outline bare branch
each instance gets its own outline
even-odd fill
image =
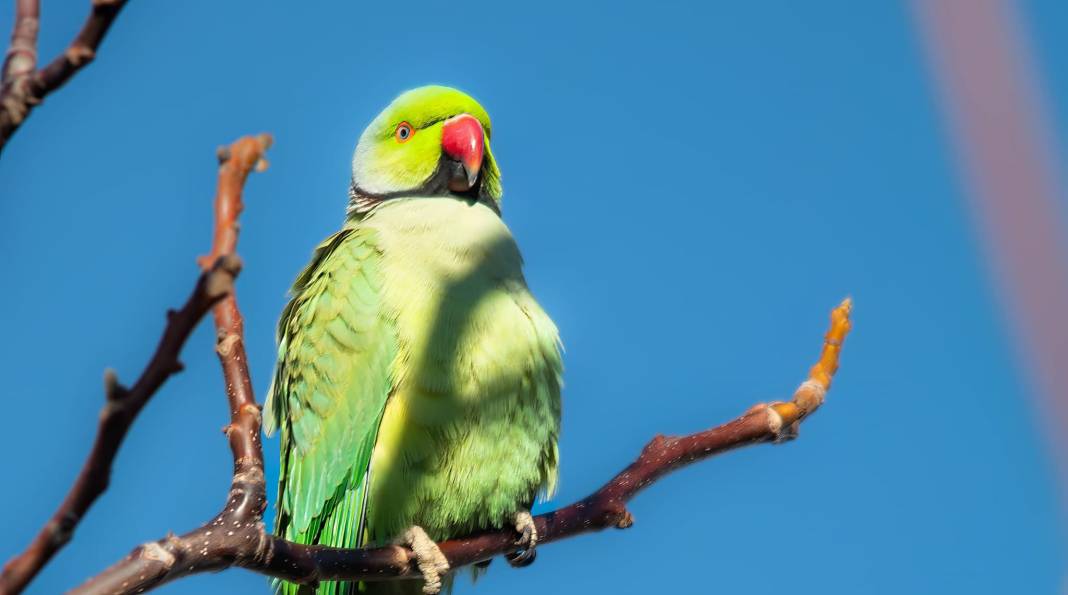
[[[252,388],[244,343],[243,318],[237,305],[235,292],[231,291],[213,309],[217,338],[217,352],[223,372],[230,411],[231,422],[224,430],[229,440],[234,462],[234,475],[229,510],[235,517],[254,524],[262,532],[261,517],[266,504],[263,470],[263,455],[260,435],[261,413]],[[239,229],[238,218],[243,209],[242,189],[251,170],[262,171],[266,169],[264,154],[273,141],[270,135],[262,134],[255,137],[244,137],[219,153],[220,167],[215,206],[216,220],[212,252],[201,260],[201,266],[207,270],[209,263],[224,260],[235,254]]]
[[[172,536],[137,547],[121,561],[72,592],[78,595],[141,593],[187,575],[238,567],[311,586],[323,580],[364,580],[421,579],[413,552],[401,546],[361,549],[344,549],[296,544],[266,533],[262,521],[265,496],[259,428],[259,409],[252,398],[244,357],[240,315],[231,296],[216,306],[216,325],[220,336],[219,353],[224,370],[231,409],[231,423],[227,430],[234,459],[234,475],[226,507],[209,523],[182,536]],[[592,495],[578,502],[534,518],[541,544],[611,527],[626,528],[634,522],[625,505],[633,496],[672,470],[738,447],[763,442],[779,442],[797,437],[799,423],[821,405],[838,365],[839,352],[850,327],[851,302],[847,299],[832,312],[830,326],[819,359],[790,401],[757,405],[735,420],[700,433],[678,437],[658,436],[645,446],[638,459]],[[220,151],[221,161],[238,160],[244,166],[220,173],[214,255],[232,248],[236,238],[236,217],[241,209],[239,192],[224,200],[224,191],[235,191],[234,180],[243,179],[254,160],[251,153],[241,153],[236,146]],[[438,543],[453,569],[518,550],[516,536],[510,527]]]
[[[81,588],[93,592],[125,592],[130,585],[143,584],[151,588],[178,576],[204,569],[200,564],[209,564],[209,554],[224,557],[231,562],[215,567],[222,570],[247,556],[260,558],[267,554],[262,549],[270,544],[261,518],[267,502],[260,433],[261,413],[252,389],[243,339],[243,322],[233,291],[229,291],[213,308],[217,337],[216,349],[223,371],[230,412],[230,424],[224,428],[233,454],[234,473],[226,507],[209,523],[182,537],[170,535],[159,541],[143,545],[127,558]],[[267,167],[263,155],[272,142],[270,135],[262,134],[256,137],[244,137],[217,152],[220,164],[215,204],[215,223],[211,253],[198,259],[206,271],[216,263],[234,259],[239,229],[238,218],[243,209],[242,190],[249,172]]]
[[[213,311],[217,335],[217,352],[223,370],[231,422],[225,429],[235,468],[226,505],[210,522],[182,536],[171,535],[139,546],[123,559],[72,592],[80,594],[140,593],[189,575],[238,567],[311,586],[323,580],[382,580],[422,578],[412,551],[399,545],[357,550],[295,544],[267,533],[262,520],[266,497],[260,429],[261,413],[252,390],[243,338],[243,322],[232,287],[241,263],[235,255],[242,190],[249,173],[267,168],[263,156],[272,141],[268,135],[244,138],[219,151],[220,169],[215,207],[216,217],[212,252],[199,260],[204,271],[189,299],[180,310],[168,312],[168,323],[154,355],[132,388],[122,386],[112,371],[105,373],[106,403],[101,413],[96,439],[82,470],[63,503],[25,551],[8,562],[0,573],[0,595],[19,594],[68,540],[92,503],[106,490],[114,457],[138,413],[169,376],[181,370],[178,355],[190,333],[210,307]],[[673,470],[741,446],[796,438],[800,422],[821,405],[837,368],[840,348],[850,328],[851,301],[846,300],[832,312],[832,321],[819,360],[790,401],[757,405],[733,421],[706,431],[679,437],[657,436],[645,446],[637,459],[589,497],[534,519],[541,544],[611,527],[626,528],[634,522],[625,505],[639,492]],[[37,34],[39,26],[39,0],[16,0],[16,17],[10,46],[0,72],[0,151],[35,106],[92,60],[102,40],[126,0],[93,0],[90,16],[65,52],[37,71]],[[438,544],[453,569],[517,551],[516,535],[510,527],[444,541]]]
[[[21,592],[58,550],[69,541],[74,530],[93,503],[107,488],[114,458],[136,416],[148,401],[168,378],[182,369],[179,354],[189,335],[209,309],[229,293],[240,265],[236,258],[226,258],[202,274],[188,300],[180,310],[168,312],[166,327],[153,356],[131,389],[120,385],[114,371],[106,370],[104,379],[106,402],[100,414],[97,434],[88,458],[64,501],[24,552],[10,560],[0,573],[0,594],[11,595]]]
[[[39,0],[16,0],[16,16],[11,45],[7,53],[0,82],[0,151],[35,106],[39,105],[48,94],[61,86],[82,68],[92,61],[100,44],[118,13],[125,6],[126,0],[92,0],[90,12],[82,28],[66,50],[41,69],[37,71],[37,32],[39,28]]]

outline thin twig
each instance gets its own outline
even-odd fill
[[[35,106],[39,105],[47,95],[58,88],[94,59],[99,46],[115,18],[127,0],[92,0],[90,12],[82,28],[65,51],[41,69],[37,71],[37,32],[39,28],[39,0],[16,0],[16,15],[11,44],[6,57],[0,82],[0,151]]]
[[[243,318],[237,305],[235,292],[231,292],[212,308],[217,336],[216,350],[223,372],[230,411],[231,422],[224,430],[229,440],[234,462],[233,486],[231,492],[235,496],[228,505],[231,512],[241,519],[254,519],[259,529],[263,530],[260,520],[266,504],[263,470],[263,456],[260,433],[261,413],[252,388],[244,341]],[[273,142],[270,135],[262,134],[256,137],[243,137],[230,146],[219,150],[220,168],[215,206],[216,220],[212,252],[201,260],[201,266],[206,268],[235,254],[239,230],[238,218],[243,210],[242,189],[251,170],[264,171],[268,165],[263,155]]]
[[[105,373],[106,402],[100,414],[97,434],[87,460],[67,496],[49,521],[40,531],[25,551],[10,560],[0,573],[0,595],[13,595],[22,591],[54,554],[69,541],[74,530],[93,503],[107,488],[114,458],[135,418],[149,400],[169,377],[183,369],[178,356],[189,335],[209,309],[230,292],[240,266],[236,258],[219,259],[216,266],[203,272],[187,302],[180,310],[168,312],[166,327],[153,356],[131,389],[120,385],[113,370]]]
[[[243,321],[232,290],[213,307],[217,337],[216,349],[223,371],[230,412],[230,424],[224,428],[233,454],[234,471],[229,497],[223,510],[209,523],[182,537],[168,536],[162,540],[141,546],[127,564],[115,565],[108,574],[83,586],[96,592],[124,592],[128,586],[140,582],[157,585],[169,579],[166,571],[180,565],[188,574],[198,570],[196,552],[222,551],[236,561],[246,556],[262,557],[267,554],[261,549],[269,544],[261,517],[267,503],[260,432],[261,414],[252,389],[243,339]],[[238,218],[243,209],[242,190],[250,171],[266,169],[264,154],[272,141],[270,135],[262,134],[255,137],[244,137],[217,152],[220,164],[215,205],[215,221],[212,251],[198,260],[206,270],[218,262],[235,257],[239,229]],[[193,560],[187,566],[183,560]]]

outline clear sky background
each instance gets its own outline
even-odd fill
[[[132,382],[157,341],[166,310],[183,302],[197,274],[193,258],[209,249],[216,147],[246,133],[272,131],[271,168],[248,182],[240,248],[246,266],[238,285],[257,396],[262,400],[272,366],[275,323],[289,285],[317,243],[343,221],[352,147],[363,127],[397,92],[430,82],[459,86],[480,100],[494,119],[494,150],[504,174],[504,216],[523,248],[530,286],[560,327],[567,351],[559,504],[582,498],[630,461],[653,434],[692,432],[730,419],[758,401],[788,397],[818,353],[829,310],[848,294],[856,299],[855,326],[827,404],[789,445],[748,448],[689,468],[655,485],[632,503],[636,526],[545,546],[532,567],[516,571],[497,561],[475,591],[502,593],[801,593],[826,594],[1057,593],[1064,589],[1068,546],[1052,458],[973,224],[911,16],[902,2],[500,3],[297,3],[201,0],[129,3],[92,66],[44,103],[17,133],[0,160],[0,374],[5,380],[0,501],[0,560],[22,548],[59,503],[82,462],[95,430],[105,366]],[[210,324],[203,324],[185,349],[186,372],[172,379],[145,410],[119,455],[111,487],[30,593],[54,593],[75,585],[146,540],[190,529],[212,516],[224,500],[232,463],[220,429],[227,414]],[[1061,139],[1068,138],[1068,3],[1034,0],[1021,4]],[[44,2],[41,56],[58,52],[82,23],[88,2]],[[160,593],[266,593],[264,578],[237,570],[180,581]],[[277,440],[266,442],[270,483],[277,475]],[[11,9],[4,5],[0,31],[10,31]]]

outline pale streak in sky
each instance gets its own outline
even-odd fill
[[[1017,3],[1004,0],[913,0],[912,6],[952,140],[967,195],[1001,299],[1020,360],[1037,400],[1038,416],[1059,473],[1062,505],[1068,495],[1068,246],[1063,208],[1066,197],[1052,125],[1038,68]]]

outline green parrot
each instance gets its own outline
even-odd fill
[[[501,176],[490,148],[491,122],[485,109],[468,95],[448,87],[428,86],[403,93],[370,123],[355,147],[348,214],[342,229],[317,246],[309,265],[298,275],[278,325],[278,357],[264,413],[266,434],[281,430],[281,456],[276,533],[294,542],[352,548],[405,542],[416,552],[425,581],[323,582],[316,590],[280,581],[275,588],[284,594],[431,593],[451,584],[446,561],[433,542],[481,529],[515,526],[522,551],[508,560],[518,566],[532,561],[537,534],[528,511],[537,497],[552,494],[557,476],[562,364],[558,330],[527,289],[517,244],[500,216]]]

